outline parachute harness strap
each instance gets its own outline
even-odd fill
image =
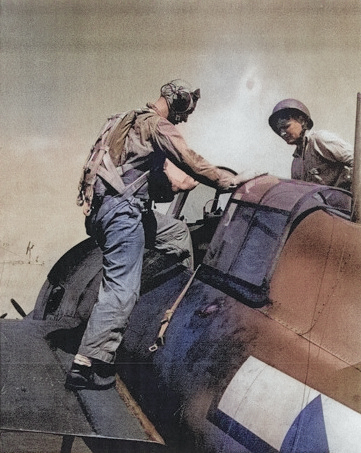
[[[154,344],[148,348],[150,352],[155,352],[159,346],[163,346],[165,343],[165,333],[167,329],[171,319],[175,311],[180,303],[183,299],[185,295],[192,283],[200,266],[199,264],[198,266],[184,287],[171,308],[166,311],[161,321],[161,327],[158,334],[157,338]]]

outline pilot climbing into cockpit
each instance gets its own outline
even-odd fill
[[[161,86],[161,95],[155,103],[138,110],[133,110],[110,118],[92,149],[80,182],[78,204],[83,206],[88,234],[94,238],[102,250],[103,258],[103,276],[97,301],[94,306],[79,348],[67,376],[65,386],[73,390],[88,388],[93,389],[107,389],[115,384],[114,364],[116,351],[122,340],[129,316],[139,296],[144,246],[156,248],[168,254],[174,254],[188,266],[192,267],[192,246],[190,234],[186,223],[152,210],[151,202],[160,191],[161,201],[168,201],[167,190],[189,190],[195,187],[198,181],[210,186],[227,190],[256,176],[255,171],[244,171],[237,175],[213,165],[189,148],[175,125],[187,121],[188,117],[195,109],[200,96],[200,89],[192,90],[188,83],[178,80],[174,80]],[[161,188],[157,187],[165,174],[169,175]],[[176,172],[176,177],[171,177],[172,169]]]

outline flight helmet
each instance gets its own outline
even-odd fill
[[[165,98],[169,109],[169,114],[168,118],[171,123],[176,124],[187,119],[188,115],[193,112],[200,97],[200,89],[193,90],[188,83],[180,79],[175,79],[161,87],[161,96]]]

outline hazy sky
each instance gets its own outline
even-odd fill
[[[196,110],[182,130],[191,147],[216,164],[229,166],[239,171],[246,167],[253,167],[283,177],[289,177],[292,148],[283,143],[268,127],[268,118],[274,105],[283,98],[294,97],[303,101],[310,109],[316,129],[330,129],[353,143],[357,92],[361,90],[361,2],[354,0],[266,0],[177,0],[101,0],[0,0],[1,127],[0,258],[0,313],[11,310],[8,300],[12,296],[31,306],[42,282],[53,264],[65,251],[85,237],[82,214],[75,201],[80,172],[90,147],[106,117],[113,113],[140,106],[157,98],[161,84],[175,78],[182,78],[201,89],[202,97]],[[30,242],[31,254],[25,254]]]

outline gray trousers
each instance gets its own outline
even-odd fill
[[[103,277],[99,291],[98,299],[94,306],[79,348],[78,353],[88,357],[110,363],[114,363],[116,351],[120,344],[131,312],[139,297],[144,246],[153,247],[167,254],[174,254],[191,266],[193,258],[191,237],[187,225],[183,222],[157,212],[153,212],[143,215],[144,208],[140,200],[132,197],[109,211],[98,222],[94,221],[93,234],[103,253]]]
[[[193,269],[193,249],[191,236],[188,227],[185,222],[173,218],[173,217],[162,214],[157,211],[152,211],[143,216],[143,222],[145,233],[145,244],[146,248],[159,250],[165,254],[174,254],[181,260],[186,267]]]

